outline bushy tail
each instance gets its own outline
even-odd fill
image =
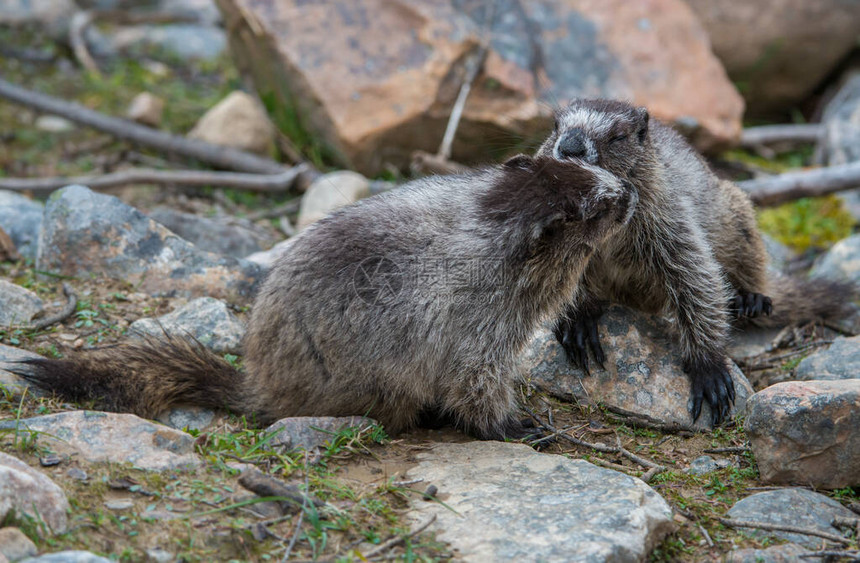
[[[243,398],[243,374],[197,341],[164,334],[76,355],[68,360],[32,359],[19,362],[14,366],[5,368],[41,388],[55,393],[66,400],[77,402],[94,401],[97,408],[117,412],[130,412],[146,418],[153,418],[175,404],[188,404],[210,408],[226,408],[238,413],[251,415]]]
[[[813,321],[836,320],[848,316],[851,311],[851,303],[858,294],[858,286],[851,282],[822,278],[800,278],[778,274],[771,274],[769,281],[769,294],[773,302],[773,313],[769,316],[760,316],[750,320],[753,325],[765,327],[778,327]]]

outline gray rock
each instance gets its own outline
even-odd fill
[[[33,292],[13,283],[0,279],[0,326],[5,327],[12,325],[21,325],[29,323],[33,317],[42,311],[44,307],[42,300]]]
[[[157,8],[158,12],[184,17],[190,17],[195,18],[197,22],[214,26],[221,23],[221,16],[216,4],[213,0],[159,0]]]
[[[110,559],[96,555],[86,551],[74,550],[70,550],[41,555],[40,556],[23,560],[19,563],[113,563]]]
[[[34,126],[39,130],[51,133],[63,133],[73,131],[75,127],[74,123],[67,119],[58,116],[50,115],[45,115],[38,117],[35,121]]]
[[[170,552],[161,548],[158,547],[146,549],[146,553],[149,558],[156,563],[171,563],[177,560],[176,556]]]
[[[77,468],[71,468],[66,471],[67,477],[79,481],[86,481],[88,478],[88,474],[84,470]]]
[[[168,24],[164,25],[141,25],[115,27],[105,31],[91,25],[84,34],[93,54],[103,57],[115,57],[125,55],[145,55],[157,57],[167,54],[185,61],[214,60],[226,52],[226,36],[223,29],[209,25],[185,24]]]
[[[732,359],[736,362],[760,355],[770,350],[770,345],[783,329],[779,328],[748,327],[741,330],[733,331],[730,337],[730,342],[727,348],[727,352]]]
[[[172,428],[182,430],[186,429],[203,430],[210,426],[215,417],[214,411],[205,408],[192,406],[172,408],[159,415],[156,420]]]
[[[599,329],[602,346],[607,355],[604,370],[592,365],[591,376],[586,376],[582,370],[573,366],[549,329],[545,328],[537,333],[522,356],[522,361],[531,382],[541,389],[564,400],[603,404],[615,412],[637,416],[655,424],[698,430],[710,430],[710,410],[706,403],[698,420],[694,425],[689,413],[690,387],[689,378],[682,370],[680,357],[674,338],[674,328],[667,321],[613,305],[601,318]],[[731,369],[735,384],[736,400],[730,416],[744,412],[746,400],[753,393],[752,388],[740,370],[732,364]]]
[[[299,448],[310,451],[323,446],[330,440],[334,434],[347,427],[357,427],[362,428],[372,425],[376,421],[360,416],[352,416],[348,417],[293,417],[281,419],[271,425],[265,430],[266,434],[273,432],[277,433],[268,444],[288,449],[295,449]]]
[[[694,475],[703,475],[729,466],[730,464],[729,460],[721,459],[716,460],[708,455],[703,455],[691,461],[689,468],[684,472]]]
[[[300,230],[305,228],[314,222],[326,216],[337,209],[353,203],[370,195],[370,183],[363,175],[346,170],[329,173],[319,177],[310,186],[302,198],[297,224]]]
[[[406,477],[424,479],[423,483],[436,485],[439,490],[437,496],[444,504],[417,499],[412,502],[412,518],[416,527],[435,515],[436,519],[429,529],[436,532],[436,539],[447,543],[456,550],[459,561],[642,561],[674,527],[671,508],[656,492],[638,479],[576,459],[536,452],[525,444],[486,441],[480,442],[435,444],[429,451],[418,454],[418,466],[409,470]]]
[[[818,351],[803,359],[796,368],[795,377],[801,380],[831,380],[860,378],[860,335],[848,338],[838,337],[829,348]]]
[[[256,264],[203,252],[115,197],[96,193],[82,186],[69,186],[54,193],[48,201],[42,226],[37,264],[39,269],[75,276],[89,276],[94,272],[140,286],[140,291],[157,294],[190,297],[203,295],[246,301],[254,292],[263,275],[263,269]]]
[[[36,555],[38,551],[34,543],[20,530],[14,527],[5,527],[0,530],[0,554],[6,557],[11,563],[27,557],[31,557]]]
[[[4,0],[0,5],[0,25],[15,27],[30,25],[44,29],[53,39],[68,40],[69,23],[73,15],[78,10],[74,0]]]
[[[64,533],[68,527],[67,513],[70,509],[68,501],[62,489],[44,474],[16,458],[0,451],[0,522],[12,511],[19,515],[25,515],[44,521],[51,533]],[[11,425],[14,429],[14,420]]]
[[[272,151],[275,135],[275,129],[260,102],[254,97],[242,91],[234,91],[205,113],[189,133],[187,137],[265,155]]]
[[[810,277],[817,277],[847,280],[860,284],[860,235],[853,235],[838,242],[816,262],[810,273]]]
[[[823,164],[830,165],[846,164],[860,160],[860,73],[850,77],[828,104],[822,117],[822,125],[824,129],[824,134],[818,149],[817,160]]]
[[[860,409],[860,378],[834,381],[797,381],[778,383],[755,394],[749,399],[744,427],[759,468],[762,481],[772,483],[799,483],[826,489],[860,485]]]
[[[128,510],[134,507],[134,502],[130,499],[118,499],[114,500],[107,501],[103,504],[107,509],[115,511],[121,511]]]
[[[27,258],[34,259],[37,254],[39,233],[43,215],[43,205],[39,202],[30,199],[15,192],[0,190],[0,227],[9,235],[20,254]]]
[[[218,354],[231,353],[235,354],[240,352],[242,339],[246,328],[230,310],[224,302],[210,297],[203,297],[194,300],[168,314],[156,319],[144,318],[133,322],[130,326],[130,334],[159,336],[166,332],[170,335],[181,337],[190,336]]]
[[[840,531],[831,525],[834,517],[852,518],[857,515],[836,501],[824,495],[804,489],[781,489],[758,493],[740,500],[728,511],[727,516],[732,519],[761,522],[778,525],[795,526],[807,528],[840,536]],[[746,533],[758,537],[768,536],[780,538],[810,548],[818,548],[822,542],[821,538],[796,533],[768,531],[746,528]]]
[[[735,550],[728,553],[725,558],[725,563],[793,563],[802,560],[800,556],[811,552],[796,544],[792,543],[788,543],[763,549],[748,548]]]
[[[231,217],[221,216],[210,218],[177,211],[167,208],[159,208],[152,211],[148,216],[202,250],[236,258],[241,258],[261,250],[261,241],[264,237],[254,225],[249,221]]]
[[[265,251],[257,252],[246,257],[245,259],[258,264],[266,269],[271,268],[274,263],[287,249],[295,239],[294,238],[290,238],[276,244],[270,249]]]
[[[127,118],[145,125],[156,128],[160,126],[165,103],[163,99],[156,96],[148,92],[143,92],[133,97],[126,114]]]
[[[141,469],[156,471],[195,468],[202,462],[194,453],[194,438],[186,433],[141,419],[135,415],[84,411],[73,411],[13,421],[0,421],[0,429],[14,428],[17,424],[20,429],[42,432],[39,436],[39,443],[61,454],[77,455],[81,459],[92,462],[104,461],[118,463],[128,462]]]
[[[27,359],[39,359],[43,356],[17,348],[0,344],[0,384],[15,397],[21,397],[26,389],[27,395],[44,396],[45,394],[42,390],[30,384],[17,375],[5,370],[3,366],[12,367],[8,364]]]
[[[777,272],[784,272],[789,262],[796,256],[792,249],[767,235],[762,236],[769,259],[768,267]]]

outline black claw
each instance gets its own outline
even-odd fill
[[[702,403],[706,401],[710,408],[712,425],[716,426],[728,418],[735,398],[734,383],[729,372],[724,358],[715,355],[713,356],[688,362],[685,369],[691,379],[691,389],[692,407],[690,411],[694,424],[701,413]]]
[[[737,318],[747,317],[748,318],[754,318],[763,314],[770,315],[772,311],[772,302],[771,298],[759,293],[754,293],[740,292],[730,300],[729,307],[730,314],[734,315]]]
[[[584,371],[586,375],[590,375],[588,351],[590,348],[596,363],[603,369],[606,357],[599,340],[598,321],[602,313],[600,306],[593,303],[580,309],[569,307],[565,313],[557,322],[553,330],[556,338],[563,347],[570,362]]]

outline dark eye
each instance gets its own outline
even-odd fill
[[[614,136],[610,140],[610,144],[614,144],[625,141],[628,137],[628,135],[626,134],[622,134]]]

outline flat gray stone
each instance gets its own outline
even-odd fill
[[[840,536],[841,531],[831,525],[834,517],[853,518],[857,515],[836,501],[824,495],[804,489],[781,489],[758,493],[740,500],[728,511],[727,516],[732,519],[761,522],[778,525],[795,526],[807,528]],[[823,539],[814,536],[780,531],[767,531],[744,527],[744,532],[756,537],[770,536],[786,540],[810,548],[819,548]]]
[[[37,264],[39,269],[72,276],[89,276],[93,273],[139,285],[140,291],[161,295],[191,297],[204,296],[245,301],[253,294],[265,271],[257,264],[204,252],[113,196],[96,193],[83,186],[68,186],[54,193],[48,201],[42,226]]]
[[[796,378],[802,380],[831,380],[860,378],[860,335],[848,338],[836,338],[828,349],[818,351],[803,359],[797,367],[795,373]]]
[[[37,254],[39,233],[42,221],[44,205],[40,202],[33,200],[15,192],[0,190],[0,226],[10,237],[21,255],[27,258],[35,259]]]
[[[0,326],[5,327],[13,325],[24,325],[29,323],[33,317],[42,311],[44,307],[43,301],[33,292],[16,284],[0,279]]]
[[[731,464],[727,459],[715,459],[708,455],[703,455],[691,461],[689,468],[684,472],[694,475],[703,475],[727,467]]]
[[[757,356],[769,351],[770,345],[781,331],[781,328],[773,328],[747,327],[742,330],[734,331],[731,335],[730,341],[727,351],[732,360],[738,361]]]
[[[571,363],[549,328],[543,328],[534,337],[522,355],[521,360],[531,382],[539,388],[563,400],[603,404],[614,412],[636,416],[654,424],[693,430],[709,430],[711,417],[708,405],[703,403],[701,415],[694,425],[689,413],[690,395],[690,382],[682,367],[673,326],[663,319],[647,315],[618,306],[611,306],[600,319],[599,330],[602,347],[606,354],[605,370],[592,365],[590,377]],[[737,366],[731,363],[730,368],[735,384],[736,400],[730,416],[744,412],[747,398],[753,393],[752,387]]]
[[[175,310],[157,319],[145,318],[131,323],[129,332],[132,336],[144,334],[155,336],[163,335],[163,330],[172,336],[185,337],[192,337],[213,351],[218,354],[230,353],[235,354],[241,353],[241,344],[246,328],[228,308],[225,302],[209,297],[203,297],[194,300]]]
[[[454,549],[456,561],[643,561],[660,541],[674,529],[671,509],[664,499],[641,480],[579,460],[537,452],[525,444],[484,441],[480,442],[435,444],[429,451],[418,454],[418,466],[409,470],[406,477],[424,479],[422,485],[437,485],[437,496],[444,504],[417,499],[412,502],[411,518],[415,528],[435,515],[436,519],[429,529],[436,532],[436,539],[447,543]]]
[[[130,463],[136,467],[153,471],[187,469],[199,466],[201,461],[194,451],[194,439],[191,435],[165,426],[153,423],[130,414],[83,411],[73,411],[13,421],[0,422],[0,429],[16,427],[42,432],[39,438],[40,444],[48,447],[60,454],[78,455],[78,459],[94,462]]]
[[[67,513],[70,507],[63,490],[44,474],[13,456],[0,452],[0,521],[3,521],[8,513],[13,510],[16,514],[23,514],[44,521],[51,533],[64,533],[68,527]]]
[[[817,161],[830,166],[842,164],[846,164],[860,160],[860,74],[854,73],[830,101],[822,117],[822,124],[824,132],[818,148]]]
[[[173,408],[160,414],[155,420],[170,427],[181,430],[187,429],[200,430],[206,429],[212,422],[215,417],[214,411],[206,408],[193,406],[186,406]]]
[[[19,563],[113,563],[110,559],[96,555],[90,552],[77,550],[70,550],[41,555],[40,556],[23,560]]]

